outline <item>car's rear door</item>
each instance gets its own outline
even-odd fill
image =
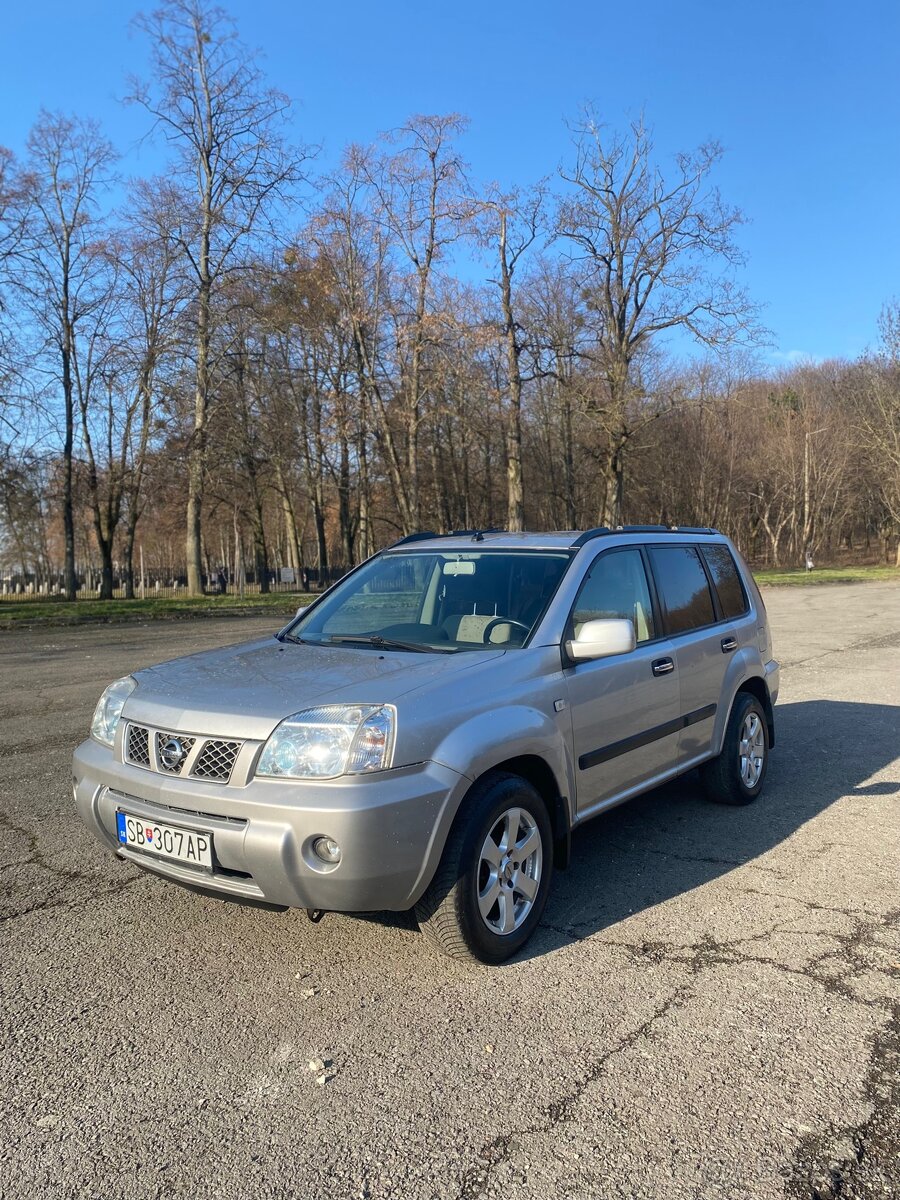
[[[650,545],[648,553],[666,632],[673,642],[676,673],[679,685],[681,729],[677,759],[682,766],[709,754],[718,707],[723,701],[723,689],[730,656],[739,645],[734,629],[724,621],[720,603],[700,546],[679,543]]]

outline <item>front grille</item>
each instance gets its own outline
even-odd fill
[[[240,742],[208,739],[198,756],[191,773],[194,777],[224,782],[228,781],[240,747]]]
[[[136,765],[150,767],[149,739],[149,731],[144,727],[129,724],[127,736],[126,760]]]
[[[196,740],[192,737],[184,737],[170,733],[158,732],[156,736],[156,750],[159,770],[165,773],[179,775]]]
[[[173,776],[184,776],[187,762],[199,742],[199,752],[195,755],[190,777],[214,783],[228,783],[242,745],[242,741],[211,738],[206,739],[164,731],[152,730],[144,726],[129,724],[126,731],[124,757],[126,762],[145,769]]]

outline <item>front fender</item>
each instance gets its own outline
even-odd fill
[[[525,757],[542,759],[552,774],[558,796],[564,799],[566,829],[560,825],[556,835],[566,841],[571,827],[574,790],[571,756],[566,753],[565,723],[569,720],[568,713],[552,718],[532,706],[516,705],[471,717],[450,731],[431,755],[433,761],[444,766],[456,763],[451,769],[462,777],[461,786],[452,792],[441,813],[418,880],[410,899],[413,903],[420,898],[435,873],[448,835],[472,782],[511,759]]]
[[[511,758],[533,756],[541,758],[550,767],[559,795],[571,797],[566,739],[560,716],[555,713],[552,717],[532,706],[512,705],[474,716],[452,729],[436,748],[432,756],[434,760],[473,780]],[[568,721],[567,712],[563,720]]]

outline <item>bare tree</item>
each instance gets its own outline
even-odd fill
[[[606,131],[589,109],[575,128],[575,159],[573,168],[559,172],[573,190],[560,203],[557,228],[586,270],[586,299],[594,325],[593,361],[604,387],[589,398],[589,409],[600,425],[606,442],[602,457],[603,492],[600,521],[613,525],[621,523],[626,446],[642,424],[659,416],[659,406],[648,413],[642,406],[644,395],[636,377],[636,363],[660,334],[678,329],[711,349],[756,336],[753,306],[729,272],[742,261],[733,234],[743,218],[737,209],[727,206],[708,180],[723,151],[715,142],[676,157],[673,174],[667,179],[654,164],[651,138],[642,121],[634,122],[626,138]]]
[[[166,385],[166,374],[180,358],[180,317],[189,288],[170,234],[175,218],[173,204],[175,200],[165,180],[139,181],[132,190],[129,205],[131,227],[117,248],[120,271],[120,337],[116,359],[116,373],[121,385],[124,425],[121,445],[124,518],[123,562],[126,599],[134,595],[134,551],[137,527],[146,501],[146,474]]]
[[[415,115],[385,139],[394,150],[365,160],[365,170],[378,198],[377,217],[393,240],[398,258],[408,269],[406,296],[394,312],[400,371],[399,397],[406,448],[405,463],[401,463],[388,434],[385,442],[404,532],[413,532],[421,524],[419,437],[424,412],[426,356],[429,344],[430,306],[435,268],[448,247],[464,234],[474,213],[463,163],[454,143],[468,125],[463,117],[452,115]]]
[[[22,356],[10,335],[8,324],[8,301],[7,290],[15,286],[15,253],[23,237],[28,210],[23,193],[24,180],[11,151],[0,145],[0,438],[5,434],[15,436],[18,431],[10,414],[11,404],[10,392],[13,380],[22,375]]]
[[[525,529],[525,514],[522,443],[522,411],[525,376],[523,372],[523,330],[518,311],[518,297],[514,293],[514,279],[523,257],[543,233],[545,187],[541,185],[527,193],[513,192],[504,195],[496,192],[486,199],[484,206],[489,219],[487,236],[494,244],[499,273],[495,283],[498,289],[501,316],[500,329],[505,356],[506,375],[505,388],[507,399],[505,414],[507,496],[507,528],[513,532]]]
[[[861,386],[857,389],[855,406],[863,445],[875,463],[881,503],[884,513],[883,528],[886,541],[888,532],[897,539],[895,562],[900,569],[900,305],[896,302],[885,307],[880,318],[881,343],[879,353],[863,364]]]
[[[25,213],[24,236],[15,253],[21,268],[17,275],[19,294],[40,333],[39,355],[54,386],[61,387],[63,410],[62,468],[62,507],[65,549],[64,584],[67,599],[75,599],[77,591],[73,494],[73,465],[78,397],[78,368],[79,338],[105,301],[104,277],[106,264],[98,250],[99,230],[96,210],[98,198],[107,183],[115,156],[110,144],[95,123],[42,112],[28,139],[28,159],[21,189]]]
[[[254,55],[240,43],[229,16],[206,0],[169,0],[159,10],[136,21],[151,42],[154,65],[153,85],[134,83],[132,99],[146,108],[177,153],[176,170],[185,190],[180,224],[171,232],[192,272],[195,331],[195,374],[193,430],[189,448],[186,547],[188,590],[193,596],[202,593],[202,510],[207,446],[215,366],[211,356],[217,297],[229,274],[240,268],[249,241],[260,233],[289,186],[299,179],[303,154],[288,149],[282,133],[290,102],[284,94],[265,87]]]
[[[407,523],[410,519],[402,452],[393,419],[400,382],[399,371],[393,369],[387,334],[388,310],[394,288],[388,250],[389,236],[374,214],[369,176],[369,156],[357,147],[349,147],[339,171],[326,180],[325,198],[306,232],[327,275],[349,332],[356,401],[356,456],[358,467],[358,537],[360,558],[368,557],[375,547],[371,503],[370,439],[381,449],[397,508]]]

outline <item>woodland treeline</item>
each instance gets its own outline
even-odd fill
[[[474,179],[465,162],[466,120],[458,115],[416,115],[367,146],[350,145],[332,171],[295,139],[288,98],[270,87],[225,13],[202,0],[171,0],[155,13],[135,19],[153,53],[150,77],[129,84],[129,97],[170,156],[158,178],[121,180],[114,148],[90,118],[41,112],[20,160],[0,149],[0,572],[59,584],[70,598],[90,566],[108,597],[118,579],[133,594],[138,546],[148,567],[200,593],[221,566],[267,583],[278,567],[344,568],[405,533],[425,528],[569,528],[649,522],[714,525],[731,534],[754,561],[793,566],[805,555],[900,560],[900,313],[888,303],[871,352],[858,360],[762,369],[763,315],[741,285],[740,214],[716,189],[717,144],[662,161],[642,121],[617,132],[587,108],[560,134],[561,167],[543,180],[512,190]]]

